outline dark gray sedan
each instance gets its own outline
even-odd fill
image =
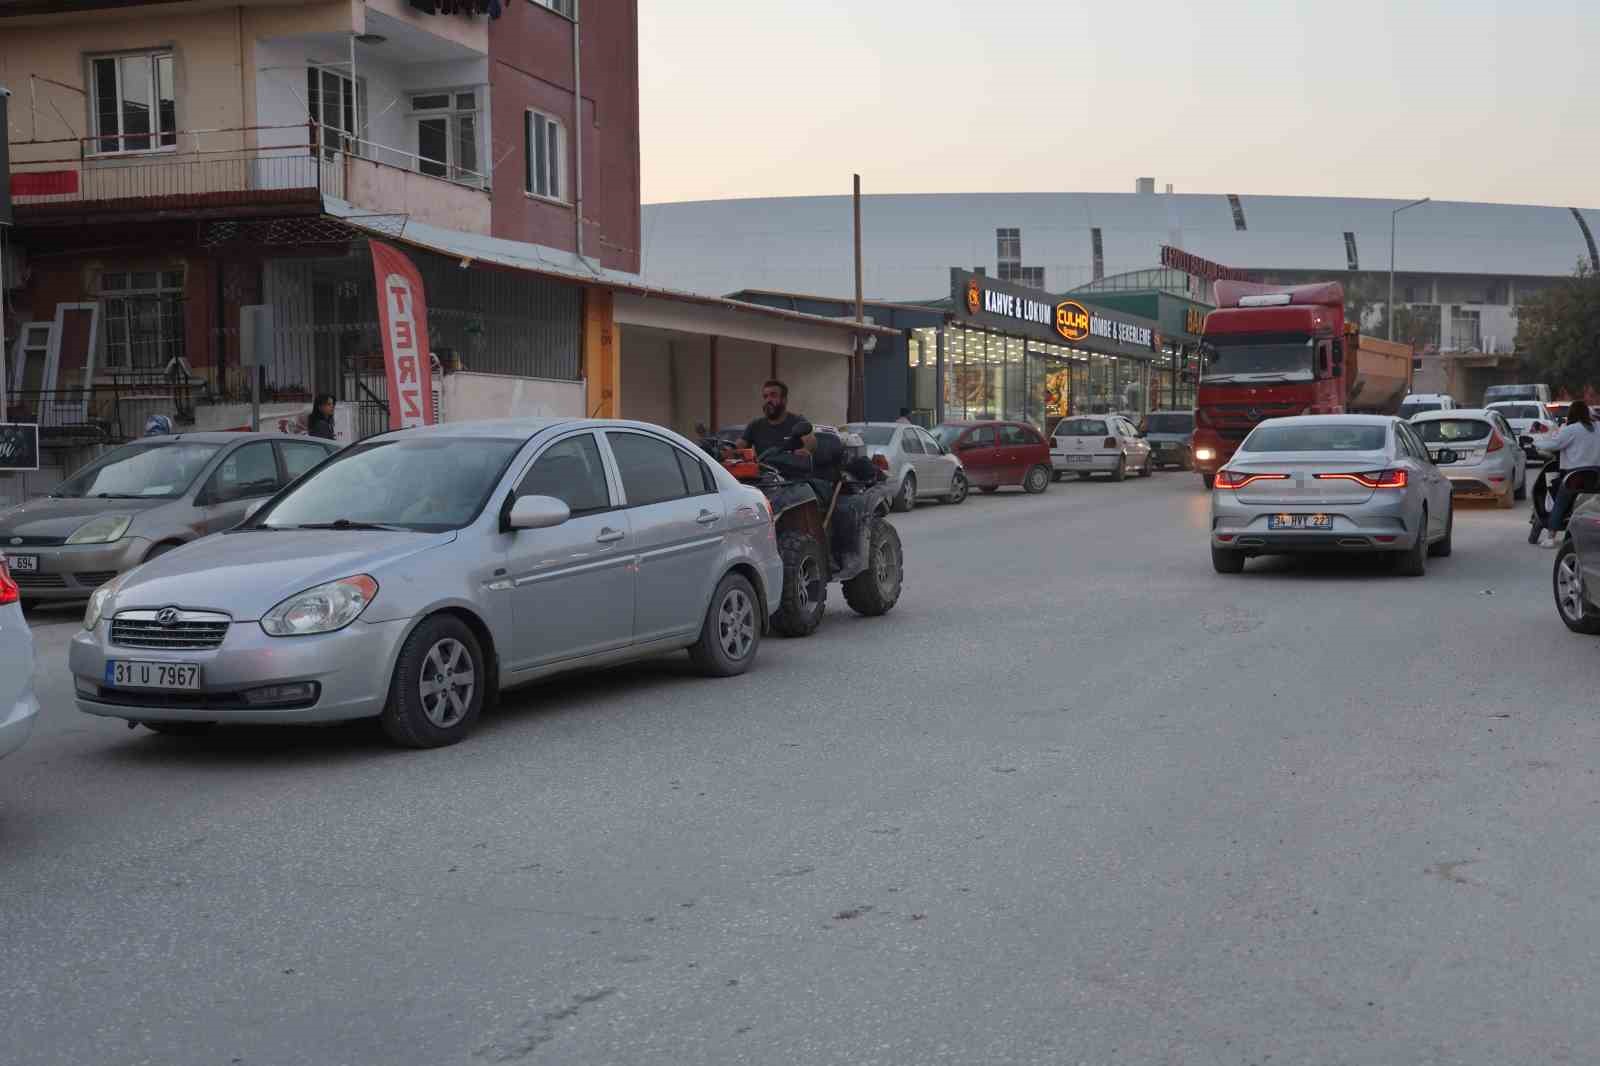
[[[60,485],[50,495],[0,510],[0,549],[25,601],[82,599],[123,572],[189,541],[237,525],[253,502],[269,497],[337,450],[336,443],[311,437],[276,434],[217,432],[147,438],[106,453]]]

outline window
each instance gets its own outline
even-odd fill
[[[473,91],[442,91],[412,96],[411,103],[417,129],[418,172],[432,176],[470,184],[483,184],[478,161],[478,93]]]
[[[1387,433],[1384,424],[1348,422],[1333,424],[1280,426],[1269,420],[1252,431],[1239,450],[1253,452],[1379,451],[1385,447]],[[1396,433],[1404,433],[1404,425],[1397,422]]]
[[[913,431],[907,431],[903,432],[901,440],[902,450],[908,454],[925,454],[925,450],[921,442]]]
[[[177,143],[173,55],[169,52],[153,52],[91,59],[92,96],[91,107],[97,154],[103,154],[147,151],[175,148]]]
[[[961,443],[962,448],[992,447],[995,443],[995,433],[992,427],[983,427],[973,430]]]
[[[287,482],[293,481],[325,459],[330,453],[330,449],[315,444],[294,442],[278,444]]]
[[[914,431],[923,444],[925,453],[935,455],[943,454],[944,448],[930,435],[925,431],[919,429]]]
[[[544,7],[568,18],[575,18],[576,0],[530,0],[537,5]]]
[[[105,364],[108,368],[134,370],[164,370],[172,359],[185,356],[183,305],[184,271],[161,271],[106,272],[100,276],[101,300],[105,321]]]
[[[1044,290],[1044,267],[1021,267],[1019,271],[1018,282],[1025,287]]]
[[[556,119],[543,113],[531,110],[526,113],[525,139],[526,191],[530,194],[558,200],[563,199],[566,147],[566,132],[563,125]]]
[[[211,479],[210,492],[213,502],[224,502],[272,494],[279,487],[277,467],[271,443],[260,442],[243,446],[225,458]]]
[[[682,469],[677,460],[677,449],[664,441],[638,433],[612,432],[607,435],[622,478],[627,507],[639,507],[683,498],[689,494]]]
[[[1001,446],[1015,446],[1030,445],[1040,443],[1029,430],[1019,426],[1007,425],[999,427],[998,438]]]
[[[557,442],[546,449],[525,476],[515,492],[517,496],[538,495],[554,497],[566,503],[574,517],[606,510],[610,507],[609,490],[598,446],[593,433],[582,433]]]
[[[366,88],[364,82],[336,69],[312,66],[307,69],[307,97],[311,121],[319,124],[325,158],[332,159],[341,152],[362,156],[360,141],[366,122]]]
[[[674,449],[685,480],[688,486],[689,496],[711,494],[717,492],[713,475],[704,463],[680,449]]]
[[[1343,235],[1347,259],[1347,268],[1351,271],[1359,271],[1359,258],[1355,234],[1351,231],[1345,231]]]
[[[1000,228],[996,230],[997,246],[997,258],[999,262],[1014,261],[1021,259],[1021,247],[1020,230],[1016,228]]]
[[[1478,310],[1465,310],[1455,306],[1452,310],[1452,348],[1457,351],[1478,351],[1481,345],[1481,316]]]
[[[1106,436],[1109,431],[1105,421],[1097,419],[1068,419],[1059,423],[1056,429],[1056,437],[1079,436]]]

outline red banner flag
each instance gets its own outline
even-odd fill
[[[402,251],[383,243],[369,240],[375,280],[387,375],[390,429],[400,429],[433,423],[431,366],[424,287],[423,282],[412,261]]]

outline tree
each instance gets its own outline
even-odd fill
[[[1517,347],[1535,380],[1546,382],[1573,395],[1584,395],[1589,387],[1600,387],[1600,276],[1589,263],[1580,263],[1573,276],[1560,282],[1517,308]]]

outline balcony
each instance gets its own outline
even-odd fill
[[[155,217],[238,217],[242,215],[321,214],[324,196],[344,200],[373,213],[403,215],[446,228],[486,234],[490,231],[487,177],[465,168],[443,166],[410,152],[330,130],[311,122],[224,130],[177,131],[160,138],[172,142],[155,150],[145,150],[154,139],[150,135],[21,142],[12,145],[12,191],[19,225],[64,224]],[[122,140],[136,139],[135,151],[116,152]]]

